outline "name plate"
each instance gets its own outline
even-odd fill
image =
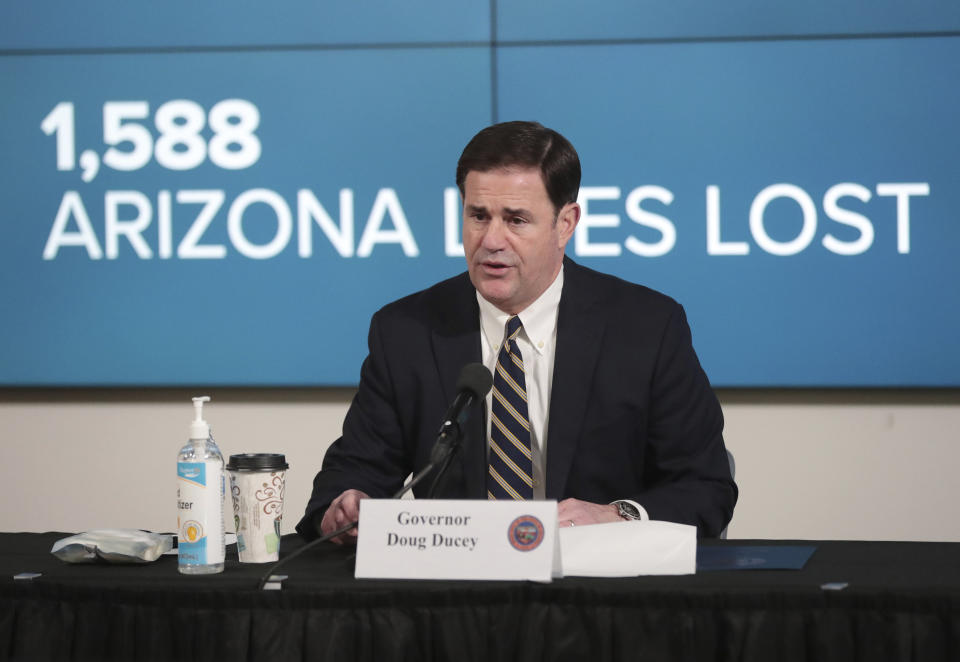
[[[557,505],[555,501],[414,500],[363,499],[360,503],[359,532],[357,547],[355,578],[518,580],[550,581],[556,543]]]

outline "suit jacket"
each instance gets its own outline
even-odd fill
[[[722,437],[723,419],[720,407],[693,349],[683,307],[663,294],[580,266],[566,257],[563,288],[558,312],[557,339],[546,446],[545,491],[547,499],[575,498],[598,503],[630,498],[644,506],[651,518],[695,525],[700,536],[717,536],[730,519],[737,496]],[[479,310],[473,285],[465,273],[385,306],[372,317],[369,335],[369,354],[363,365],[359,388],[345,419],[342,436],[328,450],[298,531],[307,538],[316,538],[319,520],[333,498],[352,487],[379,499],[389,497],[399,489],[407,475],[426,466],[447,406],[455,396],[455,386],[462,366],[481,360]],[[476,404],[462,447],[434,495],[441,498],[486,498],[485,405]],[[425,496],[433,479],[429,476],[413,490],[418,497]]]

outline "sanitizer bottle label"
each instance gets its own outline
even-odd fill
[[[180,564],[204,565],[223,563],[225,555],[223,540],[223,473],[218,462],[179,462],[177,466],[178,478],[178,556]]]

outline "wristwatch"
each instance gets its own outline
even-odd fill
[[[627,501],[617,501],[613,503],[617,506],[619,516],[625,520],[641,520],[642,518],[638,509],[634,505]]]

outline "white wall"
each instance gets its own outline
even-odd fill
[[[175,390],[0,390],[0,481],[6,503],[0,514],[0,531],[75,531],[116,526],[170,532],[175,526],[175,460],[192,416],[191,395],[208,394],[214,397],[206,413],[224,455],[243,452],[284,452],[292,468],[288,471],[284,532],[290,532],[300,516],[326,447],[337,435],[353,391],[347,389],[247,390],[213,389],[201,391]],[[960,526],[954,512],[960,493],[955,474],[960,464],[960,391],[801,391],[720,391],[727,422],[726,442],[736,457],[740,500],[728,534],[733,538],[935,540],[960,541]]]

